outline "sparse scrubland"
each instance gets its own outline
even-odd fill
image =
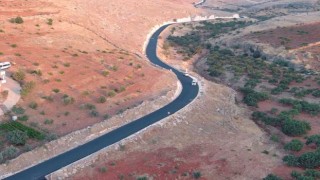
[[[197,9],[192,6],[192,1],[107,1],[47,1],[25,2],[7,0],[0,2],[0,12],[0,35],[2,39],[0,57],[14,63],[9,73],[13,79],[20,83],[22,100],[0,120],[0,161],[9,163],[1,170],[11,166],[8,160],[41,145],[47,148],[45,143],[72,132],[109,119],[116,114],[121,115],[125,110],[138,104],[145,100],[155,98],[166,93],[174,87],[176,82],[172,74],[150,66],[141,55],[140,50],[147,34],[152,27],[165,21],[200,13],[227,16],[237,13],[248,18],[186,23],[173,25],[160,35],[158,54],[169,63],[181,69],[192,70],[204,77],[201,95],[190,107],[167,119],[166,123],[153,127],[129,142],[122,142],[114,149],[107,149],[85,167],[70,169],[60,177],[78,179],[175,179],[183,178],[194,179],[319,179],[320,157],[320,128],[318,121],[320,116],[319,35],[319,16],[320,4],[319,0],[243,1],[227,0],[223,1],[209,0]],[[12,115],[17,116],[18,120],[14,122],[10,121]]]
[[[121,44],[108,38],[105,31],[99,31],[93,26],[104,26],[100,20],[93,24],[86,22],[88,16],[84,13],[73,13],[67,9],[75,5],[70,1],[62,2],[39,1],[27,2],[6,0],[0,2],[0,11],[1,30],[0,35],[2,40],[0,44],[1,51],[0,56],[3,61],[10,61],[13,65],[8,71],[9,76],[21,85],[21,99],[13,109],[0,118],[0,163],[4,163],[20,154],[31,150],[57,138],[106,120],[115,115],[120,114],[126,110],[136,106],[147,100],[151,100],[172,90],[176,83],[172,74],[168,72],[164,72],[151,66],[140,56],[133,52],[140,49],[145,38],[140,38],[139,34],[131,37],[139,40],[139,47],[133,43],[126,43],[126,49],[121,48]],[[88,8],[93,8],[97,5],[86,2],[78,3]],[[40,139],[29,135],[31,130],[42,135]],[[7,147],[13,147],[16,149],[10,155],[6,155]],[[94,18],[105,18],[98,11]],[[118,39],[123,38],[123,33],[113,35]],[[17,116],[17,122],[11,122],[12,116]],[[145,26],[151,27],[155,24],[151,23]],[[135,28],[133,32],[140,33]],[[66,6],[61,6],[64,2]],[[108,30],[112,31],[111,26]]]
[[[163,46],[163,54],[168,57],[176,56],[183,61],[193,61],[201,55],[201,59],[195,62],[196,71],[210,80],[227,85],[238,91],[237,102],[246,105],[252,112],[251,118],[261,127],[270,133],[271,139],[278,143],[279,148],[284,148],[288,155],[282,156],[283,163],[287,165],[286,170],[280,172],[278,176],[271,173],[264,179],[280,179],[290,177],[297,179],[317,179],[319,173],[316,169],[320,167],[318,155],[317,141],[319,129],[318,122],[320,110],[319,95],[320,85],[318,68],[309,64],[318,64],[314,60],[316,56],[314,49],[319,45],[319,22],[303,23],[286,27],[260,31],[252,31],[254,26],[267,20],[272,22],[272,17],[266,19],[253,17],[245,20],[203,22],[191,24],[178,25],[168,30],[169,34]],[[282,48],[286,50],[287,56],[291,54],[291,58],[275,57],[263,51],[266,44],[274,48]],[[241,35],[236,38],[243,41],[232,44],[232,35],[244,33],[247,26],[251,28],[249,34]],[[301,59],[300,53],[309,54],[309,60],[305,59],[303,63],[291,59]],[[289,175],[290,167],[300,167],[299,172],[295,169]],[[254,39],[256,43],[261,43],[265,45],[254,44],[250,39]],[[279,173],[280,169],[275,168],[274,172]],[[313,52],[308,51],[312,46]],[[249,45],[246,41],[251,41]],[[292,56],[293,51],[295,56]]]

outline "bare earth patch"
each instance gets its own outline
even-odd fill
[[[282,156],[282,153],[277,150],[274,144],[270,142],[265,134],[248,117],[248,112],[234,104],[234,91],[225,87],[205,81],[205,86],[204,93],[191,105],[180,112],[168,118],[158,125],[138,135],[133,139],[120,143],[125,147],[108,148],[98,153],[98,160],[91,163],[85,163],[90,160],[85,160],[77,164],[61,170],[51,176],[52,178],[59,177],[65,177],[74,174],[72,179],[76,179],[87,178],[91,179],[97,177],[101,179],[111,176],[116,176],[123,175],[127,178],[133,178],[130,174],[139,175],[147,174],[155,178],[161,177],[176,178],[183,177],[183,171],[190,173],[194,171],[199,171],[205,179],[210,179],[214,178],[223,179],[259,179],[263,177],[281,162],[277,156]],[[175,164],[170,163],[163,169],[159,168],[158,164],[164,163],[162,157],[170,157]],[[113,162],[115,162],[116,171],[111,170],[104,173],[96,169],[102,167],[108,167]],[[132,168],[134,163],[141,163],[142,168]],[[178,174],[173,174],[169,169],[174,170],[176,165]],[[190,168],[185,169],[183,164],[191,164]],[[151,153],[155,157],[151,159],[147,158]],[[261,152],[265,150],[269,151],[268,155]],[[117,161],[118,163],[121,168],[117,168]],[[124,164],[122,162],[134,162]]]

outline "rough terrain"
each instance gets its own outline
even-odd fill
[[[11,115],[17,115],[21,118],[19,122],[49,135],[51,140],[88,127],[121,113],[146,101],[155,99],[175,90],[177,84],[174,74],[152,67],[141,54],[142,47],[149,29],[165,20],[174,18],[184,17],[199,11],[193,8],[192,1],[149,1],[145,0],[137,2],[117,1],[104,2],[100,1],[52,1],[48,0],[36,1],[22,1],[6,0],[0,2],[0,58],[4,61],[10,61],[13,65],[9,70],[9,74],[15,76],[20,83],[24,92],[22,99],[18,102],[17,108],[24,113],[9,112],[6,116],[1,117],[1,123],[7,122],[11,119]],[[46,140],[39,142],[29,139],[26,146],[15,146],[19,149],[15,156],[34,148],[40,144],[44,144]],[[1,151],[10,145],[3,134],[0,147]],[[118,125],[134,119],[134,116],[116,123]],[[21,158],[20,165],[29,162]],[[15,23],[15,19],[21,18],[23,22]],[[110,122],[105,128],[111,128],[114,124]]]
[[[96,90],[97,85],[102,89],[109,87],[108,91],[121,87],[123,82],[134,84],[113,98],[107,99],[110,104],[107,112],[105,108],[106,104],[96,104],[97,111],[103,114],[116,113],[133,104],[128,102],[128,98],[141,101],[168,91],[175,87],[175,79],[171,75],[151,67],[144,60],[140,51],[147,34],[152,27],[165,21],[200,13],[219,13],[219,15],[228,15],[240,12],[247,16],[256,15],[258,19],[267,19],[255,26],[242,29],[238,32],[217,39],[211,44],[224,40],[226,46],[231,46],[252,31],[262,31],[279,26],[293,26],[302,22],[311,23],[318,20],[319,12],[311,12],[305,20],[306,9],[299,15],[283,6],[284,1],[212,1],[197,9],[193,8],[192,1],[177,0],[173,1],[150,1],[144,0],[136,2],[118,1],[58,1],[45,2],[24,2],[6,1],[1,3],[14,10],[4,11],[1,16],[8,20],[18,12],[25,20],[24,25],[14,25],[4,21],[2,29],[6,32],[22,33],[15,46],[9,41],[12,33],[4,36],[6,41],[1,47],[10,47],[4,55],[17,63],[15,70],[22,64],[32,69],[42,68],[43,75],[39,77],[35,73],[26,80],[42,80],[51,85],[43,84],[44,90],[53,94],[56,102],[66,93],[75,98],[76,108],[88,101],[94,102],[102,94],[90,94],[101,90]],[[237,93],[230,88],[210,82],[200,77],[202,86],[201,95],[190,106],[152,127],[126,140],[97,153],[49,176],[53,179],[59,178],[70,179],[133,179],[147,177],[151,179],[187,179],[199,177],[206,179],[261,179],[271,172],[283,172],[287,177],[289,170],[283,171],[281,158],[285,154],[277,144],[270,140],[269,136],[250,119],[251,112],[244,106],[236,103]],[[33,156],[41,157],[35,163],[49,157],[52,152],[58,153],[64,150],[56,146],[62,141],[75,141],[69,148],[84,142],[72,139],[75,134],[77,138],[93,134],[91,130],[86,129],[54,142],[49,146],[32,151]],[[199,53],[190,62],[181,62],[181,57],[174,56],[167,58],[159,48],[159,56],[181,69],[187,68],[194,76],[192,63],[204,55]],[[6,165],[2,166],[3,172],[13,169],[19,169],[26,165],[26,154]],[[273,52],[278,55],[287,56],[285,48],[281,48],[276,51],[269,45],[251,41],[246,43],[261,47],[267,47],[265,53]],[[68,127],[68,123],[59,120],[61,125],[55,127],[56,122],[46,128],[51,130]],[[120,115],[111,120],[119,122],[113,128],[133,117],[124,118]],[[96,131],[89,139],[111,128],[109,124]],[[79,82],[68,79],[81,74],[87,78]],[[82,122],[81,128],[96,123],[100,120]],[[90,117],[86,110],[83,115],[79,114],[78,121]],[[62,91],[57,95],[52,93],[52,87],[58,87]],[[110,71],[106,78],[101,74],[106,68]],[[81,127],[74,127],[60,133],[71,132]],[[29,109],[27,113],[34,115],[39,112]],[[148,83],[160,82],[151,89]],[[74,95],[74,89],[86,87]],[[48,25],[48,18],[53,18],[53,25]],[[306,7],[317,2],[312,0],[307,3]],[[268,19],[275,13],[281,17]],[[50,63],[41,63],[50,56]],[[92,89],[86,86],[88,82],[92,82]],[[107,78],[107,85],[99,84]],[[32,27],[26,27],[29,22],[34,22]],[[54,114],[59,119],[65,114]],[[29,105],[27,101],[20,104],[24,106]],[[65,27],[73,32],[65,32]],[[70,67],[66,67],[64,63],[70,63]],[[50,83],[42,77],[50,78]],[[43,96],[43,92],[39,92],[38,97]],[[42,55],[35,56],[31,51]],[[70,73],[67,78],[61,75]],[[166,32],[162,35],[163,39],[167,36]],[[44,73],[49,70],[53,75]],[[123,73],[132,72],[132,76]],[[22,8],[29,6],[27,11]],[[67,111],[72,113],[75,108]],[[163,47],[162,41],[158,46]],[[61,107],[56,104],[53,108]],[[26,36],[28,41],[22,39]],[[34,99],[35,94],[29,98]],[[299,4],[301,0],[295,0]],[[179,60],[171,60],[175,57]]]
[[[146,175],[155,179],[161,179],[192,178],[195,172],[200,172],[203,179],[258,179],[263,177],[277,165],[282,164],[276,156],[281,156],[282,153],[276,150],[276,145],[272,143],[262,130],[258,127],[248,117],[248,111],[243,108],[239,108],[234,101],[235,97],[235,93],[232,89],[203,80],[204,87],[202,95],[191,105],[180,112],[168,118],[162,123],[151,128],[129,140],[120,142],[121,146],[115,146],[102,151],[95,155],[97,160],[91,161],[86,159],[68,168],[59,171],[51,176],[54,180],[57,177],[66,178],[73,174],[72,179],[103,179],[107,177],[111,177],[116,178],[122,176],[126,179],[134,179],[140,176]],[[271,153],[268,155],[261,153],[265,150]]]

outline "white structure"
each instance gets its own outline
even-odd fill
[[[0,71],[1,80],[1,84],[0,85],[6,83],[6,79],[5,78],[6,72],[4,71]]]
[[[11,63],[9,62],[1,62],[0,65],[0,70],[9,69],[7,68],[11,67]]]

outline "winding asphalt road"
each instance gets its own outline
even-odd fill
[[[151,37],[146,49],[146,54],[149,60],[156,65],[166,69],[171,70],[175,73],[182,85],[182,90],[180,95],[173,101],[167,105],[155,111],[154,112],[134,121],[116,129],[89,142],[50,159],[43,162],[6,178],[6,179],[11,180],[32,180],[45,179],[45,176],[57,170],[83,158],[102,149],[130,136],[151,125],[173,114],[181,109],[187,105],[193,100],[197,97],[199,90],[199,85],[192,85],[192,78],[183,74],[183,73],[164,63],[157,57],[156,52],[158,38],[160,33],[169,25],[165,25],[158,29]]]

